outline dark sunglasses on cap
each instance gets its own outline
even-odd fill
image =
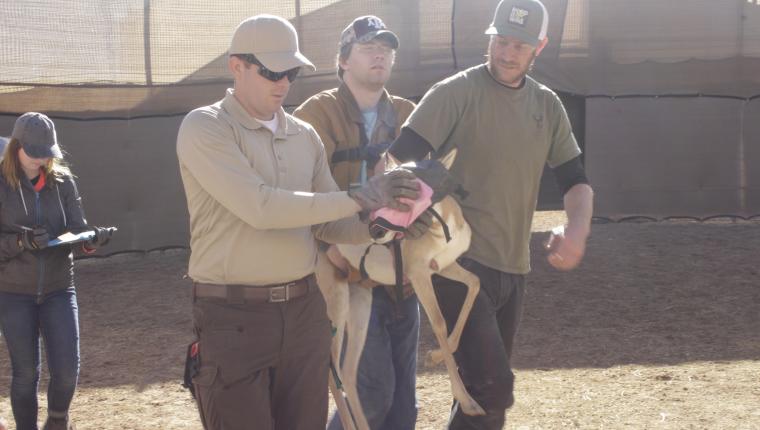
[[[253,64],[259,66],[258,72],[262,77],[273,82],[279,82],[283,77],[287,77],[289,82],[294,82],[300,71],[300,67],[290,69],[280,72],[275,72],[268,69],[252,54],[233,54],[237,57],[250,64]]]

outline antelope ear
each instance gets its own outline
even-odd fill
[[[446,168],[448,171],[451,167],[456,157],[458,149],[456,147],[440,159],[439,160]]]
[[[398,159],[397,159],[388,151],[386,151],[384,156],[385,160],[385,171],[388,171],[393,170],[400,166],[401,164]]]

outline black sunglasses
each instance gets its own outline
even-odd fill
[[[264,78],[273,82],[278,82],[284,77],[286,77],[290,83],[294,82],[300,71],[300,67],[290,69],[280,72],[275,72],[268,69],[252,54],[235,54],[235,56],[250,64],[253,64],[259,66],[258,73]]]

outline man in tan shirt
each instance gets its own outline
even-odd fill
[[[405,208],[396,200],[401,197],[416,198],[417,190],[412,173],[401,171],[374,177],[366,185],[347,193],[340,191],[330,174],[322,142],[311,126],[285,113],[281,106],[301,67],[315,68],[299,51],[295,29],[287,20],[271,15],[257,15],[242,22],[236,29],[230,46],[228,65],[234,77],[234,86],[220,102],[191,111],[183,121],[178,134],[177,152],[190,215],[191,251],[189,274],[193,281],[193,318],[198,341],[196,356],[199,365],[192,379],[201,418],[206,429],[324,429],[327,412],[327,377],[331,333],[323,299],[316,286],[313,273],[317,252],[315,237],[326,242],[362,243],[370,240],[367,228],[355,214],[385,206]]]

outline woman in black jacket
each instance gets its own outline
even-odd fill
[[[37,390],[40,372],[40,335],[44,341],[50,379],[48,390],[48,418],[43,429],[70,429],[68,411],[76,387],[79,370],[79,339],[78,312],[74,285],[72,245],[47,246],[50,240],[66,232],[78,233],[94,229],[94,237],[81,245],[86,253],[109,242],[110,230],[87,225],[76,186],[69,169],[64,165],[53,122],[43,114],[29,112],[18,118],[0,163],[0,329],[5,339],[12,366],[11,403],[17,430],[37,430]]]

